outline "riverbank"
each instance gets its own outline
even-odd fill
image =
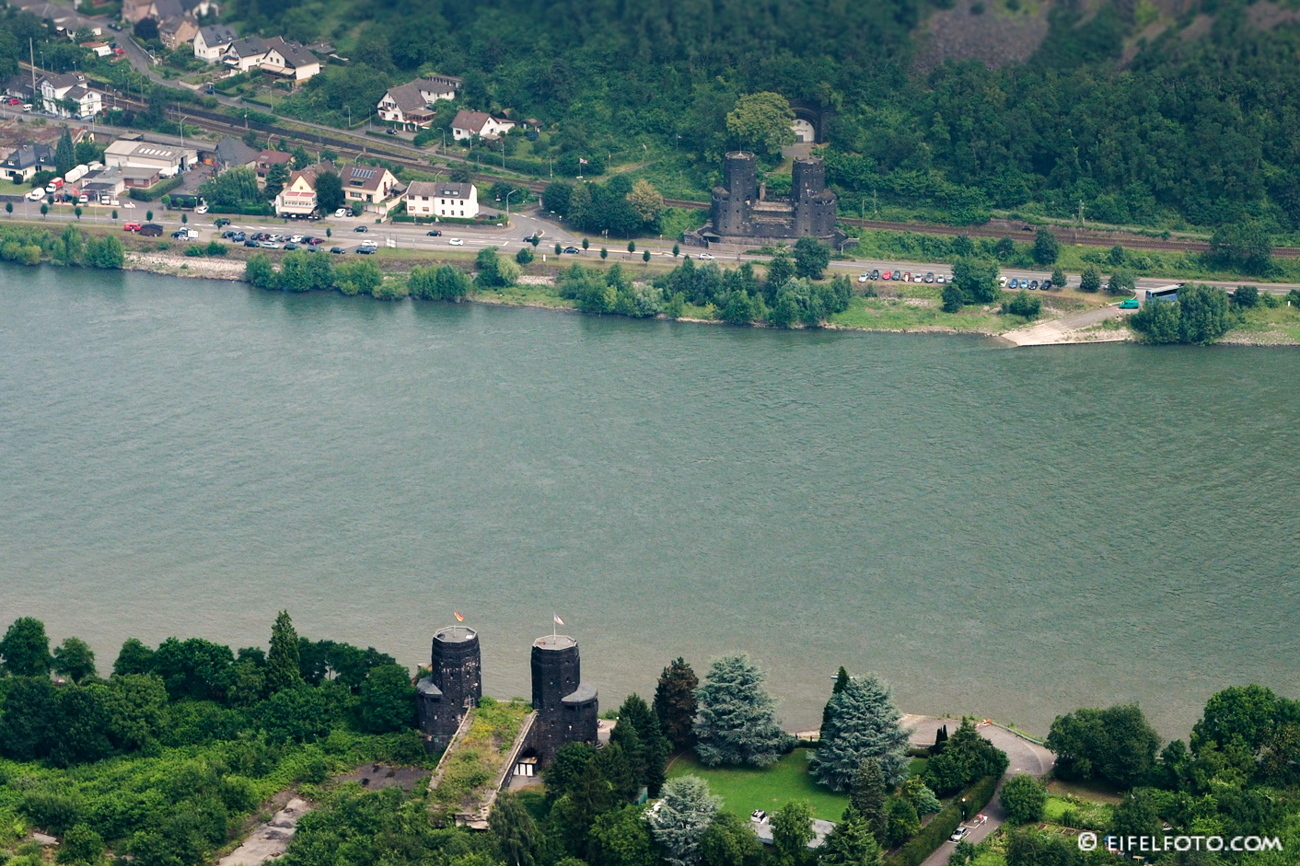
[[[858,332],[969,335],[997,338],[1010,346],[1077,345],[1136,341],[1131,330],[1117,320],[1123,315],[1109,304],[1071,312],[1069,308],[1083,306],[1076,298],[1049,295],[1044,308],[1059,315],[1034,321],[1000,315],[994,305],[968,308],[955,317],[962,327],[937,322],[941,314],[936,299],[921,297],[880,297],[854,296],[847,311],[832,316],[826,329]],[[247,260],[240,258],[182,256],[166,252],[126,251],[124,268],[177,277],[243,281]],[[475,292],[466,301],[496,306],[522,306],[579,313],[575,303],[558,295],[554,276],[522,275],[515,287]],[[1232,329],[1217,342],[1227,345],[1271,347],[1300,345],[1300,319],[1293,323],[1265,319]],[[683,315],[672,317],[661,314],[655,318],[698,324],[726,324],[705,308],[692,308]],[[391,279],[400,279],[404,273],[385,273]]]

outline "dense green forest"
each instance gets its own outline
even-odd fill
[[[537,120],[554,131],[540,156],[624,154],[627,159],[644,143],[700,190],[714,180],[721,152],[746,142],[729,139],[724,118],[743,94],[771,90],[812,109],[830,109],[827,155],[830,180],[858,204],[864,196],[930,209],[957,222],[982,220],[992,208],[1024,208],[1059,217],[1172,226],[1254,220],[1274,232],[1300,229],[1300,33],[1294,22],[1261,29],[1250,22],[1246,0],[1203,0],[1122,57],[1155,8],[1151,3],[1054,4],[1047,38],[1017,61],[992,70],[972,61],[943,63],[924,75],[913,62],[925,43],[916,38],[935,6],[922,0],[851,4],[814,0],[761,4],[729,0],[673,3],[559,2],[540,8],[512,0],[471,4],[406,0],[359,4],[338,0],[238,0],[233,15],[264,32],[338,40],[352,65],[330,68],[285,105],[288,112],[364,115],[388,85],[431,70],[465,77],[462,105]],[[1183,30],[1201,11],[1212,25],[1189,37]],[[971,7],[991,15],[1004,4],[992,2]]]

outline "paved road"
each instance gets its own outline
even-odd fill
[[[1025,773],[1042,778],[1054,767],[1054,756],[1047,749],[991,724],[980,724],[979,733],[1008,755],[1009,765],[1004,779],[1020,773]],[[933,746],[938,727],[947,724],[950,733],[960,726],[961,719],[944,719],[921,716],[904,716],[903,725],[911,729],[911,741],[914,746]],[[1000,803],[1000,790],[982,812],[988,819],[984,824],[973,828],[966,839],[975,845],[992,833],[1006,821],[1006,815]],[[945,841],[930,857],[923,861],[922,866],[946,866],[955,847],[955,843]]]

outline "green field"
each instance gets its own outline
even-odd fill
[[[809,749],[797,749],[767,769],[739,768],[706,768],[690,755],[678,756],[669,767],[668,776],[697,775],[707,780],[712,791],[724,800],[724,809],[746,817],[757,808],[772,812],[788,802],[799,799],[808,801],[816,818],[837,822],[848,804],[848,795],[838,795],[814,783],[807,770],[807,760],[814,752]]]

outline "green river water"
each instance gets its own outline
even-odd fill
[[[814,727],[838,665],[887,677],[904,711],[988,715],[1042,732],[1058,712],[1137,699],[1165,736],[1185,736],[1209,693],[1252,680],[1299,698],[1300,353],[1292,349],[1159,348],[1119,345],[1008,350],[974,337],[755,330],[567,315],[547,311],[270,294],[232,283],[12,266],[0,272],[0,626],[23,614],[43,618],[55,642],[72,633],[91,641],[106,672],[124,637],[202,636],[239,646],[265,643],[277,609],[288,608],[301,634],[376,646],[410,665],[427,661],[430,634],[460,611],[482,636],[487,693],[527,695],[529,644],[559,614],[583,648],[584,674],[611,707],[630,690],[648,694],[662,665],[682,654],[702,673],[713,656],[746,650],[764,665],[788,727]]]

